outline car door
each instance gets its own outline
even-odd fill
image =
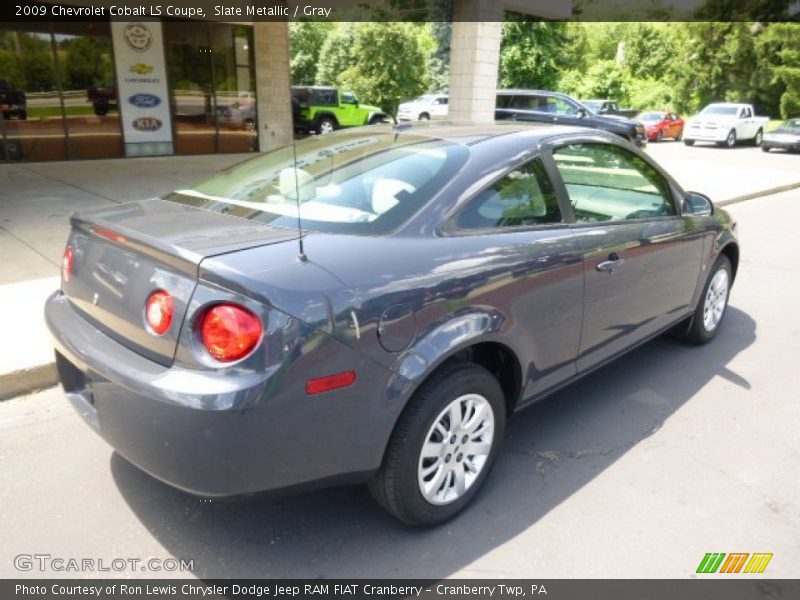
[[[524,159],[473,196],[448,222],[445,228],[447,237],[457,236],[459,252],[470,257],[463,260],[463,273],[480,266],[482,284],[470,284],[467,292],[472,305],[495,307],[507,341],[519,356],[523,369],[523,399],[532,397],[574,376],[583,310],[583,282],[582,251],[565,217],[557,195],[542,160],[536,157]]]
[[[574,213],[573,229],[583,252],[583,268],[585,285],[583,325],[577,363],[579,373],[604,361],[689,314],[701,267],[703,235],[692,219],[680,216],[676,191],[664,176],[641,154],[615,144],[599,142],[563,143],[552,150],[553,165],[558,174],[557,184],[568,200]]]
[[[353,126],[363,124],[355,95],[351,92],[341,92],[339,96],[339,103],[337,113],[338,121],[341,126]]]

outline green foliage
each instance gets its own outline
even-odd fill
[[[563,24],[539,21],[526,19],[508,20],[503,24],[503,34],[500,58],[500,87],[551,88],[556,86],[559,78],[561,50],[566,40]]]
[[[291,79],[293,85],[310,85],[314,84],[322,48],[327,36],[334,29],[334,24],[327,22],[289,22],[289,36],[291,57],[290,61]]]
[[[78,37],[69,41],[65,46],[66,54],[64,61],[65,80],[64,85],[65,89],[77,90],[95,87],[103,87],[113,80],[110,55],[110,49],[107,44],[103,46],[96,38],[88,37]]]
[[[320,50],[318,64],[314,82],[319,85],[336,85],[339,77],[344,71],[357,62],[358,58],[355,53],[354,47],[356,23],[348,22],[338,23],[327,35]]]
[[[354,33],[354,41],[351,55],[359,57],[337,77],[337,83],[345,88],[352,89],[358,97],[376,103],[385,111],[395,115],[400,99],[416,96],[426,90],[428,82],[426,77],[425,60],[426,56],[421,42],[419,26],[413,23],[381,22],[363,22],[355,24]]]

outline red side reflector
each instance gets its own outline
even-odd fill
[[[68,245],[65,250],[62,262],[62,272],[63,280],[67,283],[70,279],[73,271],[74,265],[74,251],[72,246]]]
[[[349,386],[355,383],[356,379],[356,374],[353,370],[331,375],[310,380],[306,384],[306,393],[312,395],[321,393],[332,390]]]

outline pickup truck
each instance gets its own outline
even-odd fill
[[[753,106],[749,104],[733,103],[712,103],[705,107],[701,112],[687,120],[684,130],[683,138],[686,145],[691,146],[697,141],[713,142],[720,146],[731,148],[741,141],[748,141],[757,146],[761,144],[765,128],[770,118],[756,116]]]
[[[16,118],[20,120],[27,120],[27,102],[25,92],[13,89],[6,80],[0,79],[0,111],[4,119]]]
[[[617,101],[606,99],[592,99],[588,100],[580,100],[581,104],[588,108],[596,114],[603,115],[614,115],[629,118],[635,117],[640,111],[636,109],[620,109]]]

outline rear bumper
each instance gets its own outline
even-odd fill
[[[379,399],[390,373],[343,344],[328,338],[325,356],[300,352],[276,371],[259,373],[204,370],[174,365],[168,368],[139,355],[101,332],[81,317],[59,291],[46,302],[45,315],[55,345],[58,370],[67,398],[87,423],[127,460],[164,482],[188,492],[205,496],[231,496],[296,487],[317,487],[343,481],[364,481],[379,465],[397,413]],[[313,368],[320,376],[320,360],[333,372],[344,364],[357,371],[359,379],[353,387],[306,397],[303,383]]]

